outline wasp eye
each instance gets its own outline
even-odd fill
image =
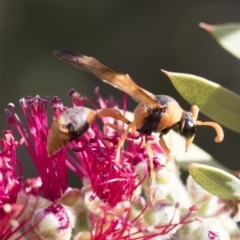
[[[192,138],[195,134],[195,126],[193,117],[191,112],[185,112],[179,126],[179,131],[182,136],[187,139],[188,139]]]

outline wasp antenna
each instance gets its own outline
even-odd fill
[[[224,133],[222,127],[218,124],[214,122],[202,122],[197,120],[195,124],[198,125],[202,126],[200,125],[210,126],[214,128],[217,134],[217,136],[215,138],[215,142],[220,142],[222,141],[224,137]]]

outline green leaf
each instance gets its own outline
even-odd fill
[[[201,164],[192,163],[190,164],[189,165],[189,170],[190,174],[195,181],[203,188],[210,193],[221,198],[226,199],[233,200],[240,199],[240,180],[232,175],[224,171],[217,168],[212,167]]]
[[[210,33],[217,41],[223,48],[236,57],[240,59],[240,23],[233,23],[217,25],[209,25],[204,23],[200,23],[200,27],[204,29]]]
[[[223,87],[218,84],[197,76],[188,74],[168,72],[162,70],[170,79],[176,89],[182,96],[186,100],[191,104],[196,104],[200,108],[201,112],[226,127],[236,132],[240,133],[240,96]]]

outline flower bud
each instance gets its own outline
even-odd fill
[[[145,201],[144,197],[141,196],[137,196],[133,201],[131,205],[131,218],[133,219],[137,217],[142,214],[142,212],[146,204],[146,199]]]
[[[100,207],[102,203],[100,199],[91,191],[87,192],[85,192],[84,195],[84,201],[85,205],[88,210],[93,212],[96,213],[96,214],[101,212]]]
[[[156,199],[155,201],[154,199],[151,205],[144,213],[144,219],[149,226],[153,225],[157,225],[172,224],[179,222],[179,215],[178,211],[175,207],[170,200],[166,199]]]
[[[61,204],[64,204],[65,206],[74,207],[79,201],[83,201],[82,192],[78,189],[70,189],[70,188],[60,197],[62,198],[59,198],[57,202]]]
[[[66,240],[70,239],[72,230],[75,224],[75,218],[71,211],[66,207],[62,205],[58,204],[54,204],[44,209],[38,209],[34,215],[33,220],[33,226],[34,224],[36,230],[40,235],[41,237],[45,238],[49,238],[55,240]]]
[[[165,168],[164,167],[162,168],[156,172],[155,176],[156,178],[156,182],[159,184],[164,184],[168,183],[171,178],[171,172]]]
[[[205,190],[195,182],[193,178],[189,175],[188,179],[187,180],[187,185],[188,191],[191,196],[193,200],[196,204],[206,201],[213,196],[213,195],[208,192]]]
[[[187,185],[188,191],[190,194],[194,202],[194,203],[198,204],[198,212],[202,215],[206,217],[209,216],[211,216],[217,212],[218,212],[221,206],[219,204],[219,198],[209,193],[196,183],[192,177],[190,176],[189,176],[187,181]]]
[[[195,221],[191,222],[187,224],[185,224],[179,229],[178,230],[176,234],[176,239],[181,240],[193,240],[193,239],[192,235],[194,231],[198,228],[201,223],[200,221]]]
[[[222,226],[217,219],[212,218],[210,219],[205,219],[193,233],[192,235],[193,239],[200,240],[230,240],[229,235],[223,228]]]

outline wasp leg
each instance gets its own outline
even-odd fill
[[[150,172],[151,184],[149,192],[149,197],[150,203],[152,202],[153,198],[153,194],[155,179],[156,179],[155,174],[153,160],[153,151],[151,146],[149,142],[149,141],[146,140],[146,148],[149,160]]]
[[[118,143],[117,148],[116,158],[115,159],[116,163],[119,163],[120,155],[120,151],[122,146],[123,146],[128,134],[131,128],[131,133],[135,133],[136,131],[136,126],[135,122],[130,122],[132,123],[129,123],[128,127],[127,127]]]
[[[108,108],[103,108],[105,109],[100,109],[96,110],[96,113],[97,117],[101,118],[104,117],[111,117],[117,120],[119,120],[123,122],[124,123],[128,124],[131,122],[121,114],[119,110]],[[103,128],[104,134],[106,133],[106,127],[108,126],[115,130],[116,132],[120,132],[121,131],[120,127],[115,124],[110,123],[106,123]]]
[[[100,109],[96,110],[97,117],[101,118],[104,117],[111,117],[117,120],[119,120],[127,124],[131,123],[130,122],[128,119],[123,116],[119,110],[108,108],[103,108],[105,109]]]
[[[169,146],[167,146],[162,133],[159,137],[159,143],[160,145],[163,149],[167,155],[167,159],[165,163],[165,167],[167,164],[167,163],[173,160],[173,155],[171,150],[172,148],[172,139],[171,134],[172,136],[172,130],[168,133],[170,134],[169,138],[170,148],[167,147]]]
[[[163,139],[163,134],[160,134],[159,141],[160,146],[161,146],[167,155],[170,155],[171,153],[171,151],[166,144],[164,138]]]
[[[112,123],[106,123],[105,125],[104,123],[103,130],[104,135],[107,135],[107,127],[111,128],[117,132],[118,133],[122,131],[123,129],[124,131],[124,128]]]
[[[127,124],[128,124],[128,126],[124,133],[122,137],[119,141],[117,147],[117,151],[115,159],[116,164],[117,163],[119,163],[120,157],[120,150],[124,143],[128,133],[131,127],[131,132],[134,133],[136,132],[136,124],[133,122],[131,122],[121,114],[119,110],[108,108],[104,108],[106,109],[102,109],[96,110],[97,117],[101,118],[104,117],[111,117],[117,120],[119,120]]]
[[[122,132],[124,129],[124,128],[112,123],[108,123],[108,121],[105,125],[104,123],[103,130],[104,135],[107,135],[107,127],[111,128],[117,132],[118,133]],[[110,145],[109,141],[105,140],[107,141],[104,141],[107,146],[110,147]]]

